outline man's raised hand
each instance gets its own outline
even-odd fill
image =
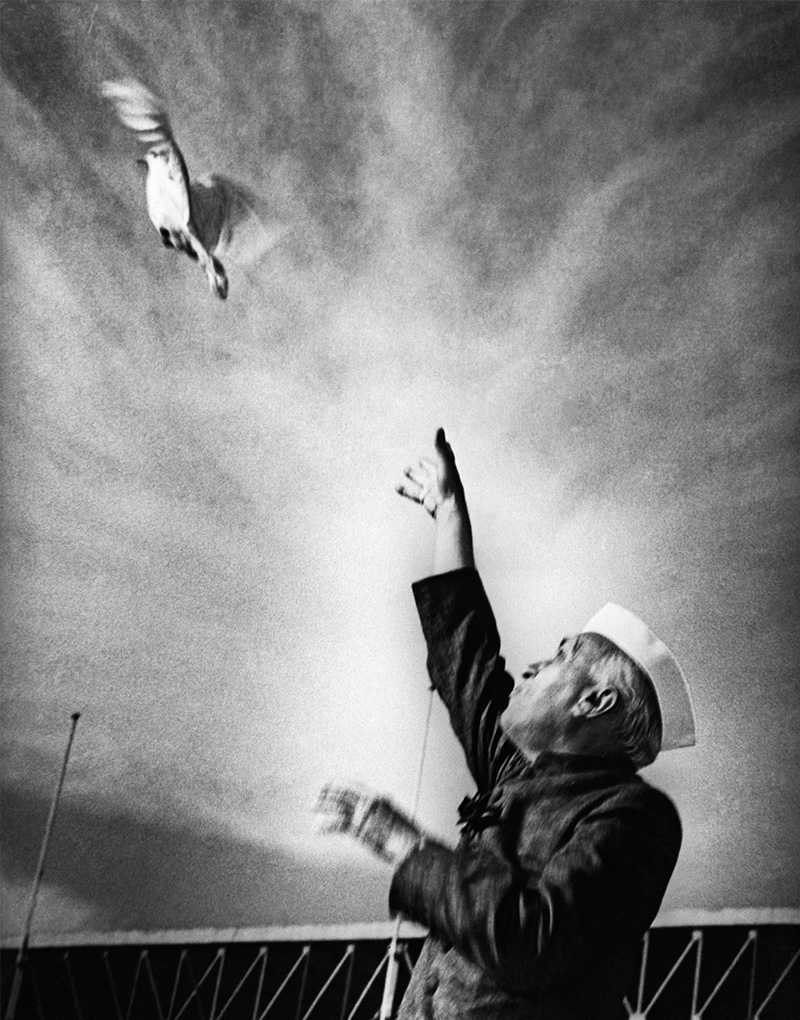
[[[442,506],[449,502],[463,502],[464,492],[452,449],[446,439],[443,427],[436,432],[433,457],[422,456],[416,465],[405,468],[403,480],[395,486],[397,493],[423,506],[434,519]]]
[[[394,487],[399,494],[423,506],[434,519],[436,524],[434,556],[434,573],[438,574],[466,567],[474,567],[474,558],[471,527],[463,487],[452,450],[445,437],[444,429],[439,428],[436,433],[433,458],[423,456],[415,467],[406,467],[403,480]]]

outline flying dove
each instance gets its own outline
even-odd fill
[[[147,167],[146,201],[149,217],[160,234],[165,246],[184,252],[203,267],[211,290],[221,299],[227,298],[229,278],[218,256],[228,250],[235,235],[249,223],[251,257],[260,254],[274,242],[274,232],[268,231],[259,214],[260,199],[246,188],[218,174],[212,174],[190,181],[184,158],[174,138],[165,109],[157,97],[137,80],[130,78],[120,81],[105,81],[101,87],[102,94],[114,103],[120,121],[148,146],[144,158],[139,161]]]

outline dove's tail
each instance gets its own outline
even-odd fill
[[[195,227],[192,222],[187,232],[192,252],[184,248],[191,257],[196,258],[206,274],[210,290],[221,299],[226,299],[228,292],[228,280],[226,272],[222,264],[206,247],[201,240]]]

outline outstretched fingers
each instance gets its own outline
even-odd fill
[[[439,507],[450,497],[458,494],[462,491],[454,456],[451,448],[445,437],[444,428],[439,428],[436,433],[433,457],[423,455],[415,466],[406,467],[403,473],[403,478],[395,487],[395,491],[400,495],[424,507],[431,516],[435,518]]]
[[[327,784],[320,792],[315,808],[315,812],[321,832],[338,832],[345,833],[353,830],[358,799],[358,795],[352,790],[342,787]]]
[[[417,503],[422,504],[431,482],[431,471],[435,471],[435,464],[422,458],[417,467],[409,466],[404,469],[403,480],[395,486],[395,490],[401,495]]]
[[[320,792],[315,809],[320,832],[348,834],[358,838],[362,838],[363,829],[371,813],[382,800],[372,792],[328,783]]]
[[[416,503],[421,504],[422,500],[419,489],[410,487],[403,482],[395,484],[395,492],[401,496],[407,498]]]

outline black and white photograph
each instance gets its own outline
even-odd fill
[[[0,4],[0,458],[0,1017],[4,1020],[786,1020],[800,1014],[800,2],[783,0],[4,0]]]

